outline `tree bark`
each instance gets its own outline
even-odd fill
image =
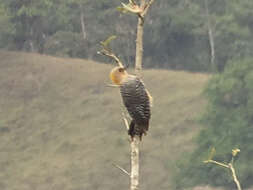
[[[135,136],[131,142],[131,167],[130,182],[131,180],[130,186],[130,190],[138,190],[139,188],[139,146],[140,140],[138,136]]]
[[[138,190],[139,188],[139,146],[140,140],[139,136],[135,136],[131,142],[131,165],[130,184],[130,190]],[[141,77],[142,66],[143,54],[143,34],[144,18],[140,15],[138,15],[137,33],[136,42],[136,51],[135,68],[135,72],[138,77]],[[144,9],[146,3],[145,0],[140,0],[140,7]]]
[[[136,43],[136,51],[135,68],[135,72],[138,77],[141,77],[142,64],[143,50],[143,28],[144,22],[143,18],[139,17],[138,18],[137,34]]]
[[[130,190],[138,190],[139,188],[139,146],[140,138],[137,136],[135,136],[131,142],[131,166],[130,185]],[[142,20],[139,16],[138,21],[137,31],[136,46],[136,53],[135,66],[135,70],[136,76],[141,77],[142,66],[143,46],[143,18]]]
[[[139,15],[138,18],[137,32],[136,43],[136,51],[135,68],[135,72],[138,77],[141,77],[142,64],[143,54],[143,30],[144,22],[144,18]],[[143,8],[144,8],[146,2],[144,1],[146,0],[140,0],[140,7]]]

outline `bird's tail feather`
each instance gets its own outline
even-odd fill
[[[136,124],[134,120],[132,120],[129,127],[128,133],[131,137],[132,140],[136,134],[137,135],[141,138],[139,139],[142,140],[142,136],[143,134],[146,135],[146,131],[148,130],[148,126],[140,126]]]

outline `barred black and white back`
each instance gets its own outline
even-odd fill
[[[128,75],[122,82],[120,86],[120,90],[123,101],[124,104],[128,111],[130,116],[132,117],[132,121],[131,121],[129,130],[129,134],[132,138],[136,135],[138,135],[141,139],[143,134],[146,134],[149,128],[149,122],[151,115],[150,108],[150,104],[151,104],[149,95],[142,81],[137,77],[132,75]]]

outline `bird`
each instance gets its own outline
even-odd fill
[[[146,88],[142,80],[138,77],[137,76],[128,74],[125,68],[120,66],[117,66],[112,69],[110,73],[110,78],[114,84],[119,86],[120,88],[120,92],[123,102],[123,103],[132,119],[129,126],[128,133],[131,137],[132,141],[135,135],[140,136],[140,140],[142,140],[142,134],[146,135],[149,128],[149,123],[151,116],[151,111],[152,97]]]

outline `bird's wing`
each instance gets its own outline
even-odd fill
[[[120,89],[124,105],[125,105],[131,117],[135,120],[137,124],[147,124],[150,118],[150,101],[149,96],[142,81],[138,78],[136,77],[130,80],[126,80],[121,86]]]

